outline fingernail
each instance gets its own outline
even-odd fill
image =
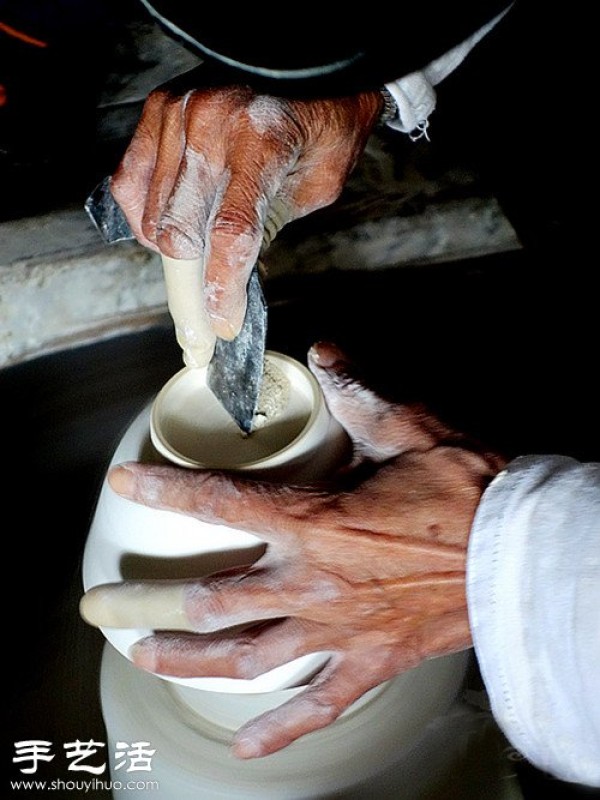
[[[233,340],[239,333],[241,326],[234,325],[228,320],[220,316],[217,316],[213,314],[209,314],[213,330],[219,338],[229,341]]]
[[[241,759],[247,759],[260,757],[264,755],[261,745],[253,739],[243,737],[245,738],[234,739],[231,751],[234,756]]]
[[[309,356],[318,367],[329,368],[333,366],[338,362],[344,360],[342,353],[336,345],[328,342],[317,342],[309,349]]]
[[[245,285],[236,286],[230,285],[227,290],[218,282],[206,283],[205,290],[205,306],[214,332],[222,339],[231,340],[237,336],[241,329],[246,311],[246,293]]]
[[[117,614],[115,613],[118,608],[118,604],[115,604],[109,585],[102,585],[94,588],[88,591],[80,600],[79,609],[80,614],[84,621],[95,627],[112,627],[115,622]]]
[[[150,643],[146,640],[141,640],[133,644],[129,651],[129,657],[137,667],[147,671],[154,672],[158,672],[158,656],[156,646]]]
[[[108,475],[108,481],[112,489],[120,495],[129,496],[133,493],[135,478],[133,472],[126,466],[121,465],[111,469]]]

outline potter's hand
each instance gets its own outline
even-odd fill
[[[182,585],[139,584],[98,587],[87,594],[81,608],[87,620],[98,625],[163,628],[186,627],[201,633],[158,633],[135,644],[132,656],[137,665],[155,672],[181,676],[220,676],[249,679],[304,654],[328,650],[332,657],[308,687],[284,705],[248,723],[235,735],[234,752],[241,757],[263,756],[332,721],[366,691],[427,659],[471,646],[465,596],[466,547],[471,523],[483,489],[502,466],[500,458],[483,452],[420,408],[387,403],[353,378],[341,353],[330,344],[313,347],[308,362],[321,384],[331,410],[349,432],[354,445],[354,463],[339,476],[340,485],[330,491],[267,484],[223,475],[137,464],[114,468],[110,476],[111,485],[122,495],[145,504],[252,531],[269,544],[266,553],[254,566]],[[264,622],[241,633],[219,633],[220,629],[259,620]]]
[[[246,302],[245,289],[250,270],[257,260],[266,224],[268,240],[280,226],[335,201],[355,164],[381,111],[382,99],[378,91],[335,99],[295,100],[262,95],[245,86],[198,89],[179,96],[165,86],[149,95],[135,134],[110,186],[139,242],[175,259],[204,258],[204,301],[216,335],[229,339],[235,337],[243,321]]]

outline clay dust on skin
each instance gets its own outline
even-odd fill
[[[288,124],[288,116],[280,101],[264,95],[257,95],[250,103],[247,108],[246,112],[253,129],[258,135],[263,136],[267,133],[272,135],[275,129],[283,133],[287,130]]]
[[[174,258],[185,259],[197,258],[202,256],[205,244],[206,232],[210,223],[211,211],[219,201],[219,191],[215,186],[210,163],[204,154],[188,146],[183,157],[181,169],[167,205],[160,218],[160,232],[162,237],[169,237],[169,250]]]
[[[344,418],[351,429],[363,456],[368,456],[379,461],[396,456],[399,451],[396,436],[385,444],[379,436],[376,448],[371,441],[370,421],[375,418],[381,419],[382,427],[385,419],[389,417],[391,408],[389,404],[380,398],[377,394],[354,379],[349,378],[340,373],[334,373],[319,364],[313,356],[312,360],[315,368],[320,374],[319,381],[333,413],[337,418]]]
[[[291,220],[305,215],[311,210],[295,209],[295,204],[292,200],[294,193],[291,189],[296,182],[293,174],[301,152],[299,143],[295,141],[289,130],[289,117],[281,102],[264,96],[258,96],[248,105],[247,114],[253,130],[262,137],[268,134],[272,137],[276,134],[281,148],[282,156],[271,164],[271,174],[267,175],[266,168],[262,172],[262,183],[269,211],[265,216],[265,244],[270,243],[281,228]]]
[[[242,324],[246,301],[245,296],[245,289],[249,274],[258,257],[261,241],[255,229],[245,232],[240,232],[240,221],[222,217],[223,201],[230,186],[231,176],[230,170],[225,170],[218,187],[206,224],[206,237],[204,253],[205,274],[204,279],[204,296],[207,311],[220,336],[231,339],[237,334]],[[222,239],[227,239],[228,244],[225,263],[212,265],[214,259],[215,239],[218,239],[219,251],[223,250]]]

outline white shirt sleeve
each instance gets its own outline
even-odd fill
[[[583,464],[563,456],[526,456],[514,460],[488,487],[477,510],[469,544],[467,568],[467,596],[474,646],[494,716],[505,735],[530,763],[564,781],[600,787],[600,464]]]
[[[385,85],[395,101],[398,108],[398,117],[388,122],[388,126],[401,132],[409,134],[415,140],[427,135],[429,117],[435,108],[437,99],[434,87],[443,80],[460,65],[469,53],[479,42],[499,21],[508,12],[507,8],[470,37],[422,69],[402,77]]]

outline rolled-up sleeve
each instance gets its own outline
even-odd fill
[[[436,107],[437,97],[435,87],[457,68],[464,60],[475,46],[492,30],[512,6],[511,3],[503,12],[495,17],[488,23],[450,50],[421,69],[387,83],[386,87],[395,100],[398,110],[397,117],[387,123],[389,127],[409,135],[414,139],[426,136],[430,116]]]
[[[495,718],[511,743],[534,765],[560,779],[589,786],[600,786],[600,464],[585,464],[563,456],[524,456],[513,461],[486,489],[475,518],[469,544],[467,571],[467,595],[474,647]]]

